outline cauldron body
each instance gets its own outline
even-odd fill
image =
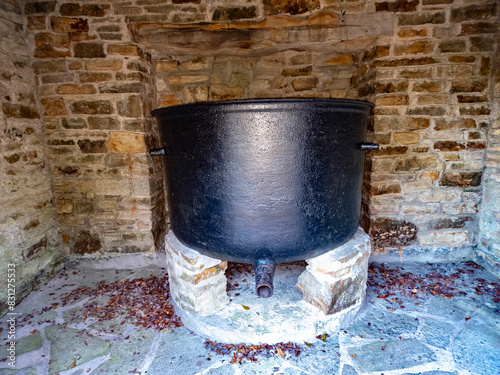
[[[369,112],[373,105],[364,101],[341,99],[268,99],[196,103],[158,109],[152,112],[158,122],[165,151],[164,162],[172,231],[185,245],[211,257],[230,261],[257,264],[260,259],[269,259],[276,263],[308,259],[319,255],[348,241],[356,232],[359,221],[363,172],[363,144]]]

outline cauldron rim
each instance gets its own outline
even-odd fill
[[[200,110],[207,107],[217,107],[221,108],[242,107],[237,110],[244,110],[244,107],[248,105],[252,106],[259,105],[287,104],[294,105],[304,104],[317,106],[331,109],[332,105],[336,105],[332,108],[351,109],[362,108],[366,109],[367,107],[371,110],[375,105],[369,101],[356,99],[336,98],[274,98],[270,99],[244,99],[221,101],[204,101],[157,108],[150,113],[156,118],[162,111],[170,114],[181,111],[185,114],[187,110],[190,112],[194,110]]]

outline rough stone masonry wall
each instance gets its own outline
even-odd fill
[[[34,93],[35,79],[32,69],[31,60],[34,47],[33,35],[27,30],[19,1],[0,1],[0,54],[1,58],[0,71],[0,260],[0,316],[6,311],[8,289],[14,289],[9,286],[8,276],[14,276],[17,302],[34,288],[37,283],[56,272],[61,266],[60,249],[49,168],[46,162],[44,131],[40,106]],[[15,264],[15,271],[13,275],[7,271],[9,264]]]
[[[377,12],[395,12],[395,28],[393,37],[381,38],[365,51],[360,69],[359,85],[360,97],[373,101],[376,105],[373,115],[372,136],[381,146],[380,150],[372,153],[367,165],[369,183],[364,195],[365,227],[369,226],[374,248],[383,253],[443,260],[473,257],[477,241],[485,149],[494,114],[493,66],[498,58],[498,3],[490,1],[422,0],[375,3]],[[485,203],[489,206],[498,206],[498,195]],[[492,186],[486,189],[491,192],[495,190]],[[498,225],[498,217],[492,218]]]
[[[495,117],[489,131],[486,159],[486,163],[483,180],[483,200],[480,212],[480,230],[477,254],[479,262],[500,276],[500,171],[500,68],[500,62],[498,58],[493,61],[494,75],[494,79],[492,83],[493,93],[492,112]],[[500,33],[497,33],[497,45],[500,45]],[[497,25],[500,24],[500,16]]]
[[[195,0],[63,1],[27,1],[25,12],[36,43],[34,68],[46,126],[58,216],[66,252],[78,253],[150,251],[163,240],[165,217],[159,162],[144,154],[147,147],[158,144],[156,128],[148,112],[154,107],[196,101],[264,97],[305,96],[367,98],[376,104],[370,136],[383,146],[368,159],[367,177],[371,182],[364,195],[365,227],[369,227],[375,249],[403,249],[402,255],[419,256],[422,252],[444,260],[472,256],[477,240],[485,148],[493,114],[491,77],[497,52],[498,2],[485,0],[362,0],[356,1],[324,0],[301,1],[257,0],[235,2]]]
[[[75,3],[64,1],[30,1],[25,4],[28,27],[35,34],[34,69],[37,81],[37,89],[42,105],[56,200],[56,208],[65,254],[77,255],[107,253],[150,252],[162,246],[166,229],[165,209],[160,161],[151,159],[146,151],[155,145],[155,123],[149,115],[155,95],[153,88],[150,63],[133,42],[127,28],[126,15],[135,11],[126,6],[127,2],[112,2],[102,1]]]

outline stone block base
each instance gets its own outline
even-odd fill
[[[353,238],[342,246],[318,257],[307,260],[308,265],[306,269],[302,263],[277,264],[274,279],[274,295],[270,298],[260,298],[256,295],[252,269],[248,267],[229,276],[230,289],[226,290],[227,282],[225,273],[227,262],[205,256],[192,249],[182,245],[172,232],[167,235],[166,244],[167,262],[171,293],[176,311],[185,326],[203,336],[219,342],[234,343],[245,342],[249,344],[286,342],[290,341],[297,342],[309,341],[326,332],[335,332],[352,321],[361,307],[366,292],[367,268],[371,248],[368,235],[359,229]]]
[[[299,276],[297,286],[307,301],[320,309],[326,314],[336,313],[362,302],[366,293],[366,288],[368,261],[371,251],[370,238],[360,227],[358,230],[351,240],[339,247],[320,256],[307,260],[308,265],[305,271]]]
[[[228,297],[226,291],[226,282],[225,271],[227,267],[227,262],[203,255],[196,251],[183,245],[175,236],[171,230],[166,238],[166,251],[167,265],[171,295],[173,300],[178,307],[192,314],[204,316],[212,314],[220,310],[228,301]]]

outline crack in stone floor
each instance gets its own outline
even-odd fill
[[[433,264],[399,263],[401,264],[371,265],[365,305],[353,323],[333,333],[324,340],[318,339],[308,344],[300,343],[304,348],[299,356],[286,356],[256,357],[258,362],[243,361],[239,364],[230,364],[232,356],[220,355],[207,349],[205,339],[182,327],[165,330],[160,332],[135,326],[120,316],[105,322],[91,317],[84,319],[81,310],[87,299],[83,297],[71,304],[61,305],[62,294],[74,288],[84,286],[94,287],[101,281],[109,282],[153,276],[163,277],[165,273],[164,269],[108,270],[82,269],[61,274],[34,291],[16,307],[16,368],[9,367],[7,359],[8,342],[6,325],[7,315],[1,318],[3,329],[0,333],[0,374],[10,375],[47,374],[73,375],[90,374],[214,374],[225,374],[358,375],[489,375],[500,374],[500,291],[498,278],[473,263]],[[438,278],[438,285],[427,285],[425,279]],[[31,313],[30,321],[20,322]]]

